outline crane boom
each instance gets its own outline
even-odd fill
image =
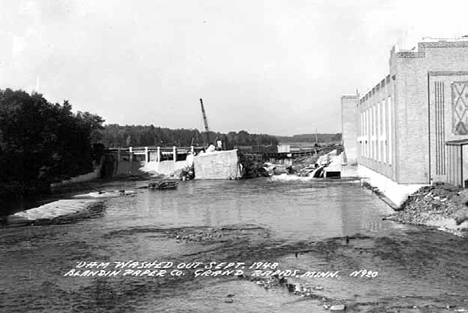
[[[201,109],[202,111],[203,118],[205,130],[206,134],[207,144],[209,144],[209,129],[206,114],[204,107],[203,100],[200,98]]]

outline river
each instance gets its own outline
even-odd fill
[[[136,195],[105,199],[84,216],[46,225],[0,229],[0,312],[299,312],[327,312],[331,305],[345,304],[347,312],[445,312],[468,309],[468,244],[466,239],[426,228],[401,225],[381,218],[393,212],[384,202],[355,182],[264,178],[248,180],[180,182],[177,190],[157,191],[135,188],[145,182],[110,182],[99,188],[137,190]],[[295,294],[269,276],[281,270],[288,282],[311,290]],[[152,270],[137,272],[136,264],[118,268],[119,262],[129,261],[148,266]],[[81,276],[86,269],[99,273],[115,271],[115,276]],[[217,265],[223,272],[213,276]]]

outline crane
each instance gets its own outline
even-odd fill
[[[206,135],[207,144],[209,144],[209,129],[206,114],[204,107],[203,101],[200,97],[201,108],[203,117],[204,124]]]

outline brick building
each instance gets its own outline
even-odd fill
[[[398,50],[397,46],[390,51],[389,74],[363,96],[357,95],[342,97],[342,112],[343,142],[346,150],[350,152],[349,160],[355,157],[359,166],[369,175],[375,175],[398,184],[428,184],[432,181],[442,181],[464,186],[464,181],[468,179],[468,36],[457,39],[423,39],[413,50]]]

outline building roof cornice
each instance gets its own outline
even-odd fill
[[[396,57],[401,58],[424,58],[427,49],[448,48],[468,48],[468,38],[464,37],[463,38],[453,39],[442,39],[424,38],[423,41],[418,43],[417,47],[410,50],[399,50],[396,45],[392,50],[392,52],[395,53]]]

